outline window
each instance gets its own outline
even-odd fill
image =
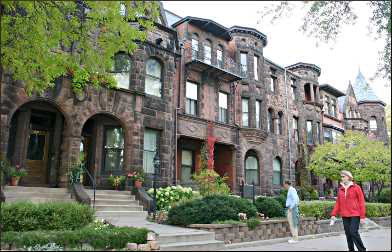
[[[333,117],[337,117],[336,108],[336,101],[335,99],[331,99],[331,114]]]
[[[245,163],[245,180],[246,184],[252,184],[259,185],[259,166],[258,161],[256,157],[252,155],[247,157]]]
[[[242,126],[245,127],[249,127],[249,99],[245,98],[243,98],[242,101]]]
[[[295,142],[299,142],[299,138],[298,123],[298,118],[294,117],[293,118],[293,127]]]
[[[326,96],[326,103],[327,113],[328,115],[332,115],[331,105],[330,102],[330,98]]]
[[[143,167],[144,173],[150,174],[154,174],[154,170],[153,161],[155,155],[158,148],[157,148],[159,137],[159,131],[150,129],[145,129],[144,134],[143,158]]]
[[[317,86],[313,86],[313,88],[314,100],[318,102],[317,91]]]
[[[310,84],[308,83],[309,84],[305,84],[304,86],[305,100],[307,101],[311,101],[311,95]]]
[[[307,138],[307,143],[308,145],[312,145],[313,143],[313,136],[312,121],[308,121],[306,122]]]
[[[324,129],[324,142],[332,142],[332,133],[331,129]]]
[[[247,54],[245,53],[240,53],[240,57],[241,71],[241,75],[244,76],[247,74]]]
[[[256,100],[255,107],[255,116],[256,124],[256,128],[261,128],[260,112],[261,106],[261,101]]]
[[[105,160],[104,162],[105,166],[104,168],[105,172],[121,173],[123,164],[124,137],[123,131],[121,127],[109,127],[105,129],[105,133],[104,156]]]
[[[278,157],[273,160],[273,176],[272,181],[273,185],[281,185],[281,162],[279,158]]]
[[[198,91],[198,85],[193,83],[187,82],[186,83],[186,100],[185,113],[193,115],[197,115],[197,109]]]
[[[273,122],[273,113],[271,109],[269,109],[268,112],[267,121],[268,119],[267,128],[268,132],[272,132],[274,131]]]
[[[317,122],[317,126],[316,130],[317,140],[320,145],[321,143],[321,137],[320,133],[321,135],[320,128],[320,122]]]
[[[271,92],[275,92],[276,86],[276,84],[277,78],[273,76],[271,76],[270,81],[270,90]]]
[[[297,93],[295,84],[295,80],[293,79],[290,80],[292,81],[291,88],[291,93],[293,101],[296,101],[297,100],[296,96],[297,96],[296,92]]]
[[[377,126],[376,117],[372,116],[369,122],[369,126],[370,130],[377,130]]]
[[[129,82],[130,72],[130,58],[127,54],[123,53],[117,53],[114,57],[114,64],[112,72],[113,72],[113,76],[117,83],[117,87],[127,89],[129,89],[130,81]]]
[[[146,72],[145,89],[145,93],[148,94],[156,96],[161,97],[161,92],[162,84],[161,75],[162,67],[160,63],[155,59],[151,58],[147,60],[146,67]]]
[[[219,45],[219,48],[217,50],[217,64],[219,68],[223,68],[224,64],[223,66],[223,49],[221,45]]]
[[[256,80],[260,79],[258,77],[259,72],[258,74],[259,57],[258,56],[254,56],[254,79]]]
[[[280,112],[278,114],[278,121],[277,119],[278,128],[277,126],[278,132],[276,132],[280,135],[284,134],[283,133],[283,114],[284,113]]]
[[[182,154],[181,159],[182,159],[181,168],[181,181],[187,183],[191,182],[192,173],[194,172],[194,155],[193,151],[187,150],[182,150]]]
[[[227,109],[228,105],[227,98],[227,94],[220,92],[219,93],[219,121],[222,122],[227,122]]]
[[[208,64],[211,64],[212,53],[211,50],[211,42],[208,40],[206,40],[204,44],[204,62]]]
[[[196,59],[198,56],[199,47],[198,44],[198,35],[193,33],[191,42],[192,46],[192,59]]]

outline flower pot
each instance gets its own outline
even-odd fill
[[[19,179],[21,178],[17,177],[12,177],[11,180],[11,186],[17,186],[19,182]]]
[[[139,189],[140,188],[142,187],[142,181],[138,180],[137,179],[134,183],[134,186]]]

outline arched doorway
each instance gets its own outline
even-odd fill
[[[113,116],[108,114],[96,114],[88,119],[83,126],[81,137],[80,152],[80,156],[84,161],[89,172],[97,178],[97,185],[104,186],[102,178],[107,178],[110,174],[117,175],[124,175],[125,132],[119,120]],[[84,181],[84,185],[90,185],[93,183],[87,177]]]
[[[64,116],[54,104],[46,101],[32,101],[21,106],[13,115],[11,119],[10,126],[9,143],[8,145],[7,156],[13,165],[19,165],[27,170],[28,175],[21,180],[20,184],[26,186],[44,186],[57,187],[58,183],[58,171],[60,155],[60,150],[62,134],[64,127]]]

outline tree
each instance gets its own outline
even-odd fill
[[[136,41],[146,41],[147,31],[153,28],[154,22],[158,17],[158,3],[151,1],[92,1],[76,0],[74,1],[1,1],[0,5],[1,23],[1,66],[2,72],[12,74],[13,79],[22,81],[28,94],[35,92],[40,93],[53,86],[57,78],[67,75],[73,77],[72,87],[75,92],[80,92],[86,84],[90,83],[97,87],[101,86],[116,87],[115,81],[108,72],[113,68],[113,55],[120,51],[130,54],[134,52],[137,47]]]
[[[371,187],[370,190],[370,198],[375,199],[375,193],[379,194],[384,186],[390,184],[391,178],[391,152],[390,145],[385,146],[383,142],[368,139],[364,133],[348,131],[339,139],[337,144],[329,143],[317,146],[314,152],[311,156],[309,170],[314,172],[316,175],[328,178],[335,181],[340,179],[340,172],[343,170],[350,170],[355,180],[360,184],[364,182],[369,182]]]
[[[388,138],[391,140],[391,104],[387,104],[386,108],[385,109],[386,118],[386,122]]]
[[[358,16],[353,12],[353,1],[303,1],[304,7],[308,7],[307,11],[303,19],[303,24],[300,29],[309,36],[311,36],[322,42],[326,42],[335,41],[341,32],[342,26],[350,24],[354,24]],[[369,1],[368,4],[372,15],[369,21],[371,25],[370,27],[371,31],[376,33],[376,38],[385,40],[384,49],[380,53],[380,62],[375,76],[382,77],[391,80],[391,1]],[[290,13],[298,4],[297,2],[285,1],[281,1],[278,5],[271,7],[266,7],[261,17],[264,18],[270,16],[272,23],[284,15]]]

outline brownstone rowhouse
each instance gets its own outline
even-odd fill
[[[53,89],[47,91],[42,95],[27,96],[22,83],[15,81],[7,74],[2,75],[1,96],[1,153],[15,165],[19,164],[28,170],[28,175],[21,180],[22,185],[65,187],[68,182],[68,170],[79,157],[80,153],[84,153],[88,169],[96,174],[98,187],[106,187],[105,179],[111,174],[126,174],[127,171],[140,168],[151,172],[152,163],[143,163],[143,159],[151,161],[158,148],[161,160],[160,175],[163,184],[171,183],[173,175],[170,168],[174,166],[172,153],[173,139],[173,83],[175,82],[176,62],[180,56],[176,53],[178,46],[175,31],[164,24],[156,24],[156,28],[148,34],[148,41],[139,44],[137,51],[132,55],[125,55],[130,63],[129,71],[120,73],[116,78],[121,78],[120,90],[110,90],[106,88],[95,89],[89,85],[81,95],[76,95],[72,92],[70,79],[64,78],[58,81]],[[144,142],[146,134],[149,142]],[[148,178],[146,185],[150,187]]]

